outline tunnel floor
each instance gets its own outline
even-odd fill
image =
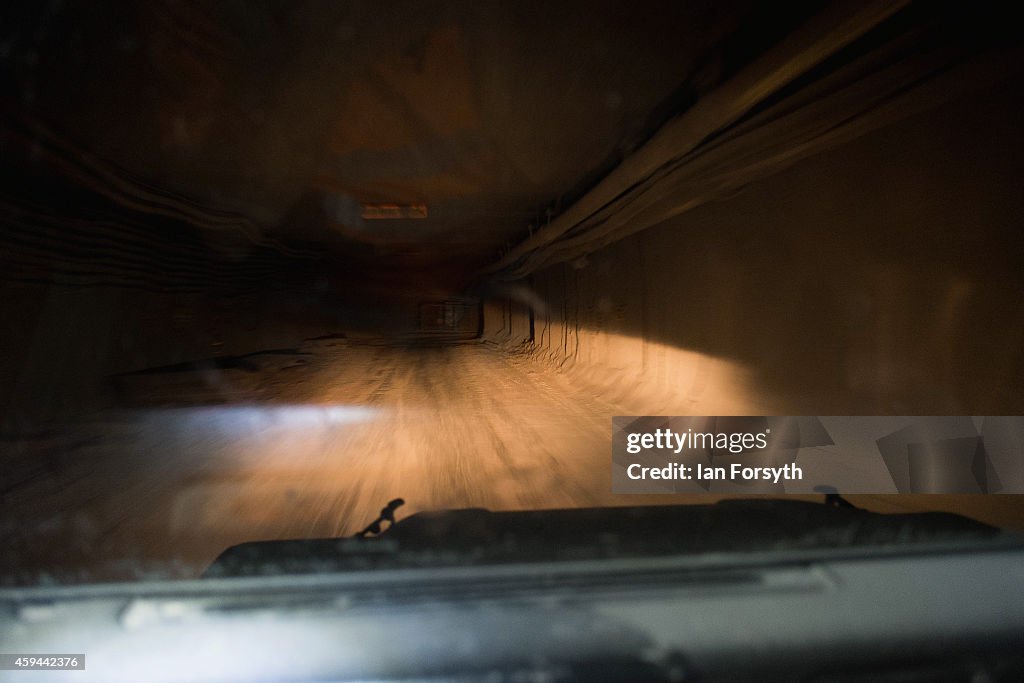
[[[391,498],[406,499],[401,517],[422,510],[467,507],[514,509],[610,505],[631,502],[610,494],[610,419],[616,409],[567,379],[478,344],[420,347],[357,345],[330,339],[309,342],[300,349],[254,354],[229,362],[172,366],[118,378],[121,406],[56,432],[47,432],[17,443],[13,482],[5,497],[9,511],[3,535],[18,539],[17,568],[55,566],[51,554],[64,559],[58,573],[89,571],[88,580],[132,578],[151,570],[181,576],[195,576],[226,546],[244,541],[348,535],[364,527]]]
[[[477,507],[499,510],[665,503],[709,503],[723,495],[627,496],[611,494],[610,419],[615,414],[662,414],[663,406],[624,405],[602,399],[593,389],[530,358],[511,355],[480,343],[427,347],[358,344],[327,338],[308,342],[298,349],[279,349],[235,359],[158,368],[117,378],[120,405],[58,430],[43,431],[12,443],[2,526],[4,575],[65,582],[197,576],[225,547],[245,541],[350,535],[367,525],[392,498],[405,498],[400,517],[424,510]],[[882,511],[956,508],[955,497],[854,497],[861,505]],[[1020,521],[1020,497],[1002,495],[982,517]]]

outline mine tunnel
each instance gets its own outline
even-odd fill
[[[511,510],[702,502],[728,496],[798,495],[780,485],[713,484],[702,492],[627,496],[611,493],[611,418],[620,415],[1024,415],[1024,146],[1021,30],[1005,3],[973,2],[349,2],[225,3],[147,0],[92,3],[5,3],[0,12],[0,334],[1,572],[5,583],[197,576],[226,547],[247,541],[346,536],[360,530],[394,497],[407,501],[403,512],[465,508]],[[1024,504],[1019,497],[882,493],[848,498],[875,511],[946,510],[1008,528],[1024,529]]]

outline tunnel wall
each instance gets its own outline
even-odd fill
[[[159,292],[130,286],[69,286],[2,281],[0,277],[0,319],[6,332],[0,340],[0,426],[16,432],[28,423],[46,422],[104,407],[116,400],[118,375],[189,362],[199,362],[301,347],[304,341],[326,335],[342,336],[354,343],[444,343],[476,339],[480,333],[479,302],[431,293],[418,296],[371,291],[334,291],[306,283],[286,288],[228,292],[214,288],[190,292]],[[437,329],[424,323],[425,309],[452,304],[460,315],[451,328]]]
[[[530,308],[525,304],[510,298],[491,298],[484,301],[483,309],[483,328],[481,334],[482,340],[489,343],[516,348],[530,342],[532,338],[532,325]]]
[[[241,215],[212,211],[176,196],[155,195],[118,175],[117,192],[88,175],[88,187],[78,187],[79,177],[52,160],[68,157],[54,150],[36,160],[26,140],[10,134],[5,167],[0,173],[0,323],[0,433],[14,433],[107,406],[114,400],[116,375],[187,362],[199,362],[297,346],[310,337],[342,333],[354,339],[414,338],[422,334],[422,303],[445,299],[436,292],[399,293],[366,285],[346,271],[335,283],[330,277],[345,269],[324,262],[320,251],[285,246]],[[460,335],[477,336],[479,323],[469,319]],[[0,118],[0,133],[8,133],[13,122]]]
[[[444,343],[476,339],[480,333],[479,301],[429,293],[416,296],[370,289],[338,291],[307,282],[288,287],[231,291],[214,287],[185,292],[151,291],[126,280],[121,286],[69,286],[56,283],[11,282],[0,277],[0,320],[5,331],[0,341],[0,431],[18,432],[40,422],[47,422],[105,407],[117,399],[118,375],[189,362],[197,362],[299,347],[306,340],[325,335],[345,336],[353,343]],[[451,329],[431,327],[424,319],[424,310],[452,305],[459,314]]]
[[[160,293],[122,287],[69,287],[0,282],[0,317],[5,331],[0,346],[0,415],[4,431],[17,431],[30,423],[51,420],[105,406],[112,400],[110,381],[113,375],[165,365],[297,346],[303,339],[343,329],[343,317],[318,301],[287,292],[228,295],[221,293]]]
[[[1024,399],[1024,240],[1021,235],[1024,200],[1019,181],[1024,171],[1024,131],[1019,124],[1021,84],[1002,85],[870,134],[748,187],[730,199],[708,204],[579,260],[535,273],[533,285],[546,304],[536,311],[535,355],[588,379],[614,387],[634,382],[673,391],[664,410],[678,413],[877,414],[1021,414]]]

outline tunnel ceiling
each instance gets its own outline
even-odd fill
[[[203,228],[233,215],[246,239],[283,244],[364,269],[445,268],[470,270],[493,259],[546,221],[638,147],[662,123],[798,22],[811,5],[791,4],[786,15],[747,3],[687,2],[454,3],[450,2],[147,2],[7,4],[2,11],[3,110],[18,132],[4,141],[31,139],[24,157],[36,163],[40,138],[64,161],[48,165],[80,187],[106,182],[105,198],[145,211],[152,202],[173,204],[176,219]],[[427,218],[365,221],[360,216],[366,203],[426,204]]]

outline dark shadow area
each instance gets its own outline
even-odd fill
[[[260,351],[238,356],[216,357],[201,360],[149,368],[116,375],[115,378],[131,377],[143,375],[156,375],[189,372],[200,372],[208,370],[219,370],[238,369],[248,372],[257,372],[261,365],[253,360],[263,356],[310,356],[308,352],[301,352],[296,349],[273,349]],[[311,339],[317,340],[339,338],[339,335],[327,335]],[[301,358],[293,364],[302,364]]]

